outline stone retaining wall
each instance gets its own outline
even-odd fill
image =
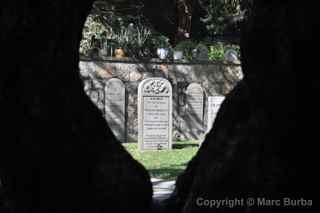
[[[240,64],[233,64],[221,62],[202,62],[188,63],[182,62],[176,63],[169,61],[152,60],[146,61],[137,61],[128,59],[124,60],[105,60],[101,61],[83,60],[80,61],[80,73],[84,83],[84,89],[91,99],[101,111],[105,118],[105,88],[107,81],[113,78],[119,78],[124,84],[126,93],[125,100],[125,136],[118,138],[124,142],[133,142],[137,141],[138,134],[137,101],[137,91],[139,83],[144,79],[152,77],[162,77],[168,79],[172,85],[173,91],[173,140],[192,140],[194,139],[201,140],[207,130],[208,111],[208,96],[224,96],[232,90],[238,81],[242,79],[242,73]],[[192,92],[187,91],[188,86],[192,84],[189,88],[196,87],[201,87],[198,91],[203,91],[203,106],[197,114],[203,116],[199,128],[191,118],[190,109],[193,105],[189,103]],[[195,95],[197,100],[201,99],[201,95]],[[199,103],[202,105],[202,102],[196,102],[199,109]],[[115,129],[119,127],[110,126]]]

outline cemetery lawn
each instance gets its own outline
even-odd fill
[[[125,148],[133,157],[135,159],[141,163],[149,172],[152,178],[157,178],[167,180],[173,180],[186,168],[187,164],[192,158],[196,153],[199,148],[198,146],[198,142],[192,141],[179,141],[173,143],[173,150],[146,151],[140,152],[137,147],[137,143],[125,143],[123,144]]]

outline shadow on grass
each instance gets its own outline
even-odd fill
[[[179,174],[180,175],[184,170],[185,169],[181,169],[165,168],[161,168],[159,169],[150,169],[149,172],[150,173],[152,177],[168,180],[175,180]]]
[[[184,143],[178,144],[180,143],[176,143],[172,145],[172,148],[175,149],[181,149],[188,148],[197,147],[200,145],[193,143],[187,143],[189,144]]]

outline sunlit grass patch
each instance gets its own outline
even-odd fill
[[[198,149],[198,142],[192,141],[186,141],[182,142],[173,142],[173,150],[146,151],[140,152],[137,147],[137,143],[127,143],[123,144],[127,151],[138,161],[145,166],[145,167],[150,173],[153,178],[167,179],[169,180],[174,179],[185,169],[187,164],[192,158],[196,153]]]

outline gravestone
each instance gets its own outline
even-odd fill
[[[203,89],[201,85],[197,83],[190,83],[186,90],[186,110],[185,114],[186,118],[185,120],[187,128],[186,130],[188,133],[189,138],[191,138],[197,140],[202,139],[204,132],[203,113],[204,109],[204,93]]]
[[[204,45],[198,45],[197,48],[197,60],[203,61],[207,61],[209,60],[208,53],[209,55],[209,51],[208,48]]]
[[[138,93],[138,142],[139,150],[149,150],[172,149],[172,89],[171,85],[169,81],[163,78],[149,78],[144,80],[139,84]]]
[[[85,85],[87,88],[84,89],[88,89],[88,85],[89,86],[90,86],[89,90],[87,90],[87,94],[88,94],[91,100],[99,109],[102,113],[104,110],[104,93],[103,84],[100,82],[94,79],[89,81],[92,83]]]
[[[208,111],[207,116],[208,114],[207,125],[207,134],[211,129],[212,127],[217,114],[222,103],[225,98],[224,96],[209,96],[208,99]]]
[[[111,130],[118,140],[122,142],[126,142],[126,131],[125,108],[125,104],[126,100],[125,91],[125,86],[121,80],[116,78],[112,78],[106,82],[105,89],[105,113],[106,119]]]

